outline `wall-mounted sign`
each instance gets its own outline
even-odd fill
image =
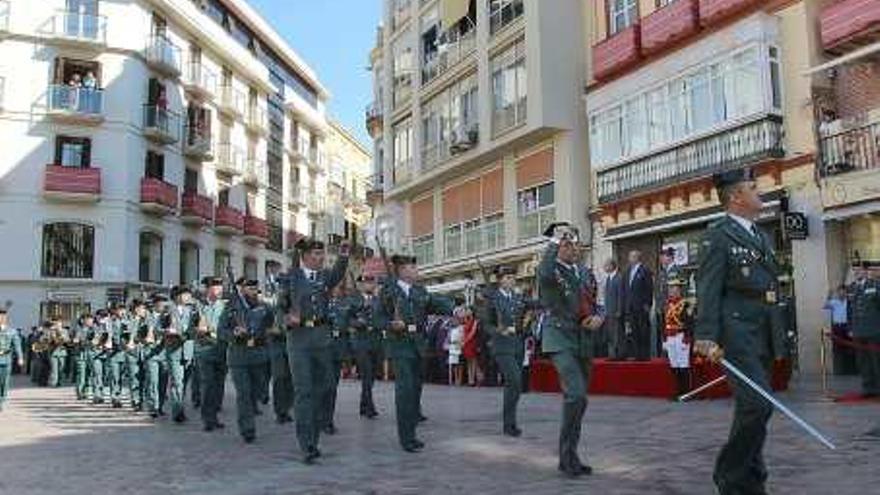
[[[805,214],[798,212],[785,212],[782,217],[784,236],[790,240],[805,240],[808,236],[808,221]]]

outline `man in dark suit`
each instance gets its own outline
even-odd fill
[[[778,279],[780,271],[772,246],[754,222],[762,210],[762,203],[750,171],[738,169],[717,175],[714,179],[720,201],[727,213],[708,228],[703,237],[696,280],[697,296],[697,322],[695,330],[695,353],[716,362],[725,357],[764,390],[770,390],[769,373],[772,360],[783,356],[785,351],[780,339],[774,338],[774,315],[779,299]],[[713,479],[721,495],[765,494],[765,483],[768,475],[762,452],[767,433],[767,424],[773,411],[771,404],[729,372],[727,377],[733,391],[735,403],[734,417],[728,439],[717,458]]]
[[[624,333],[623,321],[624,285],[616,261],[609,259],[604,263],[604,270],[606,274],[604,289],[604,299],[605,315],[604,332],[608,347],[608,355],[613,360],[622,359],[625,355],[625,349],[626,337]]]
[[[653,286],[653,276],[649,269],[642,264],[642,253],[635,250],[629,253],[629,268],[625,276],[624,307],[625,324],[634,349],[629,355],[634,357],[638,360],[648,360],[650,356],[650,313],[653,302],[654,291]]]

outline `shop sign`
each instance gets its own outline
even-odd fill
[[[798,212],[785,212],[782,217],[783,227],[783,231],[786,239],[793,240],[805,240],[808,236],[808,220],[805,214]]]

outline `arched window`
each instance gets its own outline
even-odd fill
[[[66,278],[81,278],[85,279],[93,277],[94,255],[94,227],[89,225],[76,223],[53,223],[44,225],[43,230],[41,272],[43,277]]]
[[[151,232],[141,232],[139,240],[139,281],[143,282],[159,284],[163,283],[163,275],[162,271],[163,257],[163,238],[158,234]]]

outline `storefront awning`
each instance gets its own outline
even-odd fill
[[[454,25],[460,20],[468,14],[470,1],[468,0],[442,0],[441,5],[441,10],[442,28],[445,30]]]
[[[880,41],[853,51],[843,56],[834,59],[830,61],[808,69],[802,73],[805,76],[810,76],[814,74],[828,70],[847,63],[853,62],[864,57],[880,52]]]

